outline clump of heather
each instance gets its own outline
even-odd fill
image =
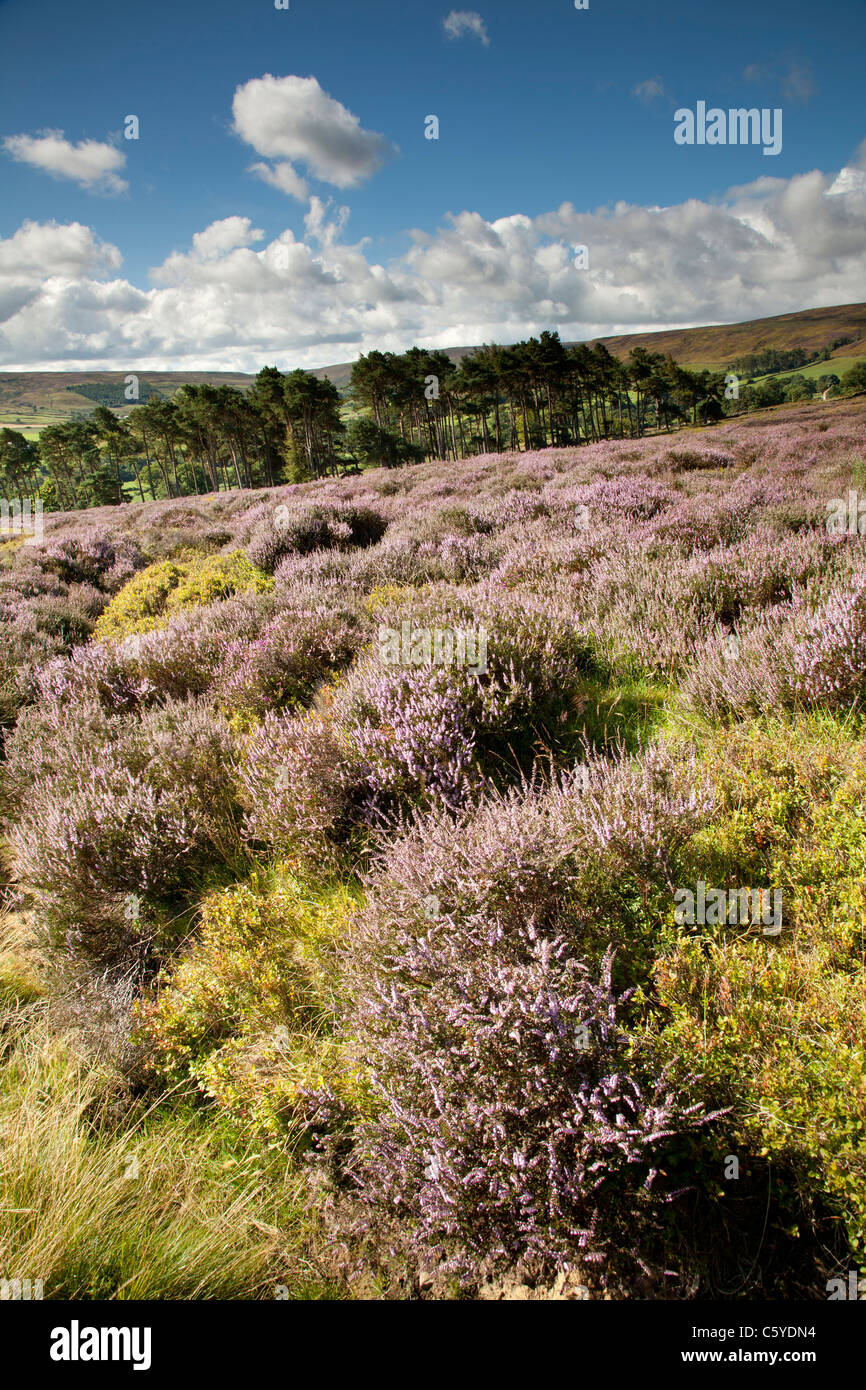
[[[680,568],[686,578],[689,594],[694,597],[694,614],[729,624],[738,620],[744,612],[769,608],[790,601],[796,591],[835,568],[844,556],[840,544],[825,532],[810,529],[799,534],[780,537],[770,528],[761,526],[752,532],[745,546],[723,546],[693,557]]]
[[[720,497],[702,492],[695,495],[682,498],[680,502],[654,519],[651,524],[651,533],[657,540],[686,554],[696,550],[709,550],[720,544],[731,544],[742,540],[748,528],[749,510],[748,503],[732,494]]]
[[[380,610],[379,649],[357,664],[333,698],[332,716],[344,742],[363,766],[368,804],[378,810],[392,809],[409,801],[441,801],[455,809],[470,796],[484,776],[501,781],[531,763],[542,737],[555,742],[555,721],[564,701],[577,694],[586,676],[598,669],[591,641],[567,623],[519,602],[471,605],[453,592],[447,599],[434,594],[407,607],[399,601]],[[474,646],[465,663],[436,664],[435,655],[419,664],[407,664],[402,648],[404,623],[409,631],[470,633]],[[400,643],[402,659],[390,665],[381,646],[383,640]]]
[[[480,722],[506,717],[507,693],[489,686],[482,692],[481,679],[462,671],[452,672],[441,669],[386,671],[375,658],[355,671],[349,690],[341,692],[337,716],[363,769],[369,800],[373,805],[392,804],[415,793],[441,799],[457,807],[469,794],[476,760]]]
[[[245,811],[244,835],[254,845],[264,845],[276,856],[287,853],[303,854],[322,865],[335,859],[337,845],[347,838],[358,813],[353,803],[355,786],[360,780],[359,772],[340,742],[332,722],[315,714],[305,717],[268,713],[242,741],[237,769],[238,794]]]
[[[512,488],[499,499],[490,513],[490,522],[495,525],[508,526],[548,515],[550,510],[549,504],[538,491],[522,488]]]
[[[352,553],[334,550],[320,550],[308,554],[292,553],[280,560],[274,572],[277,595],[296,594],[299,587],[309,587],[319,591],[339,588],[343,590],[350,586],[354,558]]]
[[[661,457],[672,474],[696,470],[728,468],[733,464],[734,460],[730,454],[704,447],[702,448],[680,448],[669,450]]]
[[[833,709],[844,709],[861,700],[866,689],[866,570],[860,570],[845,587],[832,593],[820,608],[808,618],[793,652],[794,698],[805,705],[819,705]]]
[[[87,583],[98,586],[107,593],[115,593],[145,564],[138,546],[133,542],[94,528],[81,534],[65,535],[61,532],[53,534],[35,553],[41,566],[67,583]]]
[[[374,544],[384,535],[388,523],[383,515],[372,508],[341,504],[334,506],[307,503],[296,510],[285,504],[274,508],[257,524],[248,545],[248,554],[253,564],[272,573],[284,557],[292,553],[301,554],[330,549],[342,550]]]
[[[389,1220],[417,1262],[438,1265],[466,1278],[526,1262],[548,1271],[604,1262],[612,1246],[640,1244],[640,1225],[666,1195],[659,1173],[666,1145],[708,1118],[668,1077],[644,1068],[624,1025],[632,996],[615,985],[614,957],[595,909],[601,881],[654,871],[663,882],[671,857],[709,811],[683,766],[678,780],[669,755],[661,749],[641,761],[590,759],[587,775],[494,797],[456,821],[434,811],[385,850],[344,957],[345,990],[353,1004],[346,1021],[358,1070],[369,1078],[374,1108],[356,1127],[347,1168],[370,1228]]]
[[[537,767],[533,778],[488,795],[455,815],[441,804],[414,816],[412,833],[401,836],[382,851],[375,898],[384,905],[389,923],[411,933],[423,925],[424,904],[429,898],[445,914],[458,935],[474,921],[486,921],[499,937],[525,920],[568,934],[584,958],[590,953],[590,942],[617,929],[607,915],[604,884],[616,887],[626,879],[645,886],[653,881],[667,894],[682,848],[713,815],[715,798],[696,761],[659,743],[650,746],[639,758],[629,758],[620,750],[611,757],[589,751],[583,761],[552,779],[543,779]],[[628,935],[614,941],[621,953]]]
[[[7,776],[16,792],[17,817],[8,834],[15,879],[35,895],[56,937],[60,932],[70,950],[97,957],[112,955],[144,931],[139,909],[194,894],[209,866],[231,865],[239,850],[238,812],[233,783],[233,746],[229,730],[208,708],[191,702],[160,707],[131,722],[107,715],[96,702],[66,711],[49,702],[47,710],[21,723],[9,742]],[[61,725],[64,713],[70,717],[68,733]]]
[[[715,805],[712,790],[694,758],[675,760],[664,744],[651,745],[638,760],[618,759],[609,762],[597,754],[588,756],[583,775],[583,792],[576,817],[583,838],[622,870],[645,876],[660,876],[672,887],[677,853],[697,829],[709,819]]]
[[[257,811],[251,804],[274,781],[270,771],[283,761],[255,736],[242,753],[241,777],[249,782],[250,825],[264,829],[266,842],[297,850],[306,833],[321,835],[323,809],[341,814],[347,806],[368,825],[411,806],[441,803],[455,811],[473,796],[488,778],[495,784],[513,779],[531,765],[542,742],[551,747],[557,739],[556,719],[562,703],[598,667],[591,642],[573,627],[525,604],[471,606],[454,591],[446,596],[432,593],[408,608],[401,598],[381,606],[376,615],[381,621],[370,651],[360,656],[344,678],[323,692],[310,726],[287,717],[267,723],[267,740],[278,740],[294,770],[299,733],[315,729],[316,761],[328,764],[326,803],[309,794],[306,776],[297,794],[290,783],[277,811]],[[435,652],[415,665],[400,649],[404,624],[414,633],[467,633],[466,662],[436,663]]]
[[[640,474],[627,474],[609,478],[600,478],[589,484],[554,489],[550,485],[544,495],[556,501],[559,508],[577,509],[584,507],[589,511],[589,525],[602,525],[621,518],[648,519],[664,512],[678,501],[679,495],[668,486],[648,476]]]
[[[88,530],[81,538],[61,536],[39,547],[29,543],[15,556],[11,567],[0,572],[0,640],[3,646],[3,669],[0,675],[0,724],[11,724],[20,709],[39,695],[39,668],[52,658],[66,654],[89,639],[115,588],[121,585],[141,561],[136,546]]]
[[[403,1239],[416,1258],[468,1278],[530,1262],[549,1272],[603,1264],[613,1243],[629,1239],[629,1250],[640,1244],[640,1223],[665,1192],[659,1176],[666,1144],[708,1118],[664,1077],[643,1079],[630,1062],[627,1034],[618,1022],[618,1001],[612,989],[610,956],[597,977],[571,955],[568,944],[555,936],[540,938],[527,923],[504,945],[491,943],[487,932],[456,938],[450,931],[431,929],[422,940],[406,942],[391,970],[372,979],[359,1005],[360,1063],[370,1069],[379,1114],[357,1127],[349,1169],[374,1227],[380,1211],[399,1220]]]
[[[360,619],[350,611],[320,605],[308,611],[284,611],[267,623],[257,637],[226,640],[220,654],[220,670],[212,689],[213,698],[228,714],[258,719],[268,712],[308,704],[318,686],[327,678],[348,666],[360,647],[364,634]]]
[[[866,574],[861,570],[836,583],[823,598],[808,586],[795,591],[790,604],[782,605],[731,632],[718,632],[695,649],[693,663],[682,684],[691,703],[717,716],[742,718],[749,714],[813,708],[844,709],[861,699],[866,688]]]
[[[59,635],[52,636],[39,628],[35,615],[27,604],[21,604],[15,611],[5,606],[0,612],[0,641],[3,647],[3,658],[0,670],[0,726],[11,726],[20,712],[36,695],[39,670],[44,663],[52,658],[65,645]]]
[[[231,715],[245,721],[275,709],[306,704],[323,681],[349,664],[365,637],[364,617],[346,603],[324,603],[319,592],[309,587],[273,601],[269,595],[242,596],[177,614],[163,629],[130,635],[113,642],[93,641],[45,664],[35,678],[42,698],[52,700],[74,699],[88,695],[99,699],[107,710],[128,712],[162,702],[204,695]]]
[[[435,539],[412,534],[389,534],[382,542],[359,555],[351,565],[351,579],[364,589],[389,583],[417,585],[440,581],[456,584],[475,583],[493,568],[502,550],[502,541],[483,534],[474,533],[469,535],[446,534]]]

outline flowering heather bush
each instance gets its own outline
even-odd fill
[[[499,499],[489,514],[491,525],[507,526],[548,515],[550,510],[549,505],[538,491],[514,488]]]
[[[692,558],[683,568],[695,600],[695,615],[729,623],[736,622],[745,611],[763,609],[790,601],[795,591],[823,575],[841,558],[839,545],[824,532],[810,530],[796,536],[781,538],[771,530],[760,528],[751,533],[747,548],[724,546]]]
[[[0,568],[0,640],[3,646],[3,665],[0,674],[0,723],[10,724],[18,710],[37,695],[39,667],[51,658],[68,652],[89,638],[127,561],[132,574],[131,549],[118,542],[112,544],[105,537],[86,537],[80,545],[74,538],[42,547],[23,547],[13,558],[9,568]]]
[[[61,707],[65,703],[87,698],[98,700],[107,711],[130,711],[155,699],[159,693],[157,686],[140,673],[132,656],[141,649],[130,647],[142,639],[130,638],[123,643],[109,644],[99,642],[77,648],[67,657],[57,657],[43,665],[36,678],[39,694],[46,703]]]
[[[603,1263],[611,1241],[628,1239],[632,1249],[640,1243],[641,1196],[650,1206],[667,1142],[708,1118],[665,1080],[642,1080],[629,1063],[627,1036],[618,1023],[609,956],[596,979],[557,937],[540,938],[528,923],[492,950],[487,932],[459,937],[433,927],[422,941],[406,940],[392,970],[371,980],[359,1006],[360,1060],[370,1071],[380,1113],[357,1126],[350,1168],[374,1224],[382,1208],[400,1219],[403,1241],[426,1263],[432,1259],[465,1278],[533,1260],[549,1271]]]
[[[349,811],[370,821],[410,804],[441,801],[455,809],[480,786],[483,774],[497,780],[515,775],[532,757],[532,745],[551,717],[555,699],[578,689],[587,672],[596,669],[590,643],[569,627],[515,606],[511,611],[497,610],[495,629],[490,629],[486,671],[476,674],[470,666],[388,666],[376,652],[360,659],[327,699],[315,721],[267,721],[246,746],[240,767],[249,814],[249,834],[276,847],[297,849],[307,832],[321,845],[321,837],[342,824]],[[471,628],[492,621],[492,613],[463,606],[452,597],[447,604],[433,596],[410,609],[386,604],[377,615],[383,624],[398,626],[410,614],[414,626]],[[273,789],[278,776],[285,785],[279,798]]]
[[[682,689],[692,704],[718,717],[739,717],[789,708],[793,705],[793,637],[790,619],[792,608],[785,606],[761,615],[751,624],[727,634],[722,628],[707,636],[692,649],[690,662],[682,680]]]
[[[655,1188],[663,1145],[698,1122],[698,1110],[661,1077],[647,1079],[628,1043],[612,978],[612,953],[603,949],[603,923],[591,922],[600,874],[664,864],[705,815],[710,803],[657,786],[675,773],[661,750],[639,766],[593,759],[587,791],[566,782],[494,798],[455,824],[440,812],[418,821],[409,836],[388,846],[371,885],[370,901],[347,945],[344,986],[356,1005],[348,1023],[359,1068],[370,1077],[378,1108],[357,1127],[349,1166],[373,1225],[383,1209],[396,1216],[404,1239],[418,1259],[442,1260],[460,1275],[530,1259],[561,1268],[604,1257],[606,1244],[630,1230],[629,1249],[639,1242],[633,1224]],[[633,827],[623,813],[629,802],[639,815]]]
[[[261,599],[243,597],[179,613],[163,628],[110,641],[94,641],[73,651],[68,659],[52,661],[39,674],[39,687],[44,700],[72,699],[87,694],[100,700],[108,711],[129,711],[163,700],[206,694],[221,673],[227,646],[255,640],[272,613],[266,596]]]
[[[335,694],[331,713],[342,739],[362,767],[371,811],[389,810],[407,800],[437,800],[457,808],[486,775],[496,780],[515,773],[533,756],[533,746],[555,717],[554,711],[579,690],[582,680],[598,669],[591,643],[569,625],[517,604],[471,607],[454,592],[446,598],[433,593],[409,607],[399,604],[384,607],[378,615],[382,624],[399,632],[403,621],[422,628],[485,629],[487,636],[487,669],[479,674],[469,666],[387,666],[376,653],[359,663]]]
[[[283,558],[278,564],[274,574],[276,592],[281,595],[297,593],[299,586],[310,587],[318,591],[338,588],[344,591],[351,586],[350,576],[352,572],[354,558],[351,552],[328,550],[304,555],[293,553]]]
[[[793,654],[795,699],[807,705],[820,705],[833,709],[844,709],[862,700],[866,687],[866,570],[861,570],[845,588],[832,594],[817,612],[808,619]]]
[[[562,605],[564,597],[585,625],[601,637],[616,661],[635,660],[643,669],[668,673],[677,672],[697,635],[703,631],[704,621],[696,610],[693,588],[682,566],[672,565],[669,559],[655,552],[644,536],[634,536],[630,544],[617,545],[599,554],[588,552],[589,563],[576,572],[567,596],[553,589],[551,597]]]
[[[590,514],[590,523],[604,524],[624,516],[636,519],[647,519],[665,511],[679,500],[678,494],[668,486],[644,475],[633,474],[622,477],[600,479],[590,484],[553,491],[549,487],[546,496],[555,496],[559,505],[572,507],[587,506]]]
[[[588,539],[586,553],[589,563],[579,568],[576,555],[571,565],[569,589],[553,575],[547,586],[553,602],[575,613],[575,619],[605,637],[612,651],[630,655],[645,669],[682,675],[692,667],[694,649],[713,639],[720,623],[726,626],[754,618],[762,611],[790,601],[798,589],[823,576],[843,576],[850,567],[851,550],[822,531],[810,530],[784,537],[759,524],[742,544],[722,544],[672,560],[670,555],[645,528],[620,538],[599,554]],[[506,573],[504,564],[496,576]]]
[[[565,599],[566,612],[572,607],[575,596],[581,592],[578,582],[573,577],[584,575],[594,563],[608,553],[609,538],[602,538],[595,528],[542,535],[528,528],[515,528],[509,538],[499,563],[490,575],[492,591],[498,588],[526,593],[529,589],[539,594],[555,593],[560,606]]]
[[[622,759],[607,764],[597,753],[587,760],[589,776],[577,819],[584,836],[620,868],[643,875],[662,875],[669,886],[673,881],[673,867],[678,851],[711,814],[715,803],[712,790],[695,759],[675,761],[664,745],[653,745],[636,761]]]
[[[56,714],[49,717],[46,733],[54,731],[57,740],[50,749],[38,744],[38,763],[9,836],[15,877],[38,894],[51,924],[64,926],[68,945],[85,953],[107,954],[137,933],[122,922],[130,894],[152,903],[191,891],[209,865],[230,863],[237,853],[238,836],[231,770],[233,748],[227,728],[206,708],[189,703],[158,708],[134,723],[124,723],[89,708],[67,741],[61,737]],[[34,744],[22,742],[23,729],[12,740],[10,775],[23,788],[26,756]],[[39,721],[34,718],[25,726],[31,740],[40,738]]]
[[[18,712],[33,699],[37,689],[37,679],[40,666],[66,645],[58,634],[50,635],[39,628],[35,615],[27,604],[23,604],[15,611],[5,607],[0,624],[0,641],[3,651],[0,673],[0,727],[13,724]]]
[[[331,722],[316,715],[307,717],[268,714],[243,742],[237,774],[240,798],[247,813],[243,832],[251,842],[266,845],[275,855],[293,851],[325,864],[333,858],[334,844],[348,835],[354,816],[352,783],[360,781],[360,773],[343,747]]]
[[[448,506],[432,508],[419,517],[408,511],[393,529],[398,533],[409,534],[422,542],[431,541],[437,544],[446,539],[466,538],[488,534],[497,527],[512,524],[527,515],[539,514],[548,510],[535,493],[512,492],[503,499],[496,499],[484,507],[449,502]]]
[[[443,799],[448,805],[457,805],[469,794],[477,751],[479,724],[506,717],[507,692],[488,688],[486,701],[477,678],[461,671],[455,673],[441,669],[384,672],[376,659],[355,673],[350,691],[342,693],[337,715],[364,770],[364,779],[372,805],[386,805],[418,794]]]
[[[248,554],[253,564],[272,573],[282,559],[291,553],[305,554],[322,549],[346,549],[371,545],[381,538],[387,527],[387,521],[381,513],[371,508],[346,505],[326,506],[308,504],[295,511],[288,507],[276,508],[258,524],[248,544]]]
[[[730,544],[741,541],[745,536],[748,524],[748,506],[732,497],[720,498],[707,494],[698,494],[684,499],[652,521],[651,533],[657,541],[676,546],[685,554],[695,550],[708,550],[720,544]]]
[[[704,448],[678,448],[666,452],[663,456],[663,460],[672,474],[695,470],[729,468],[734,461],[731,456],[716,450]]]
[[[259,718],[268,712],[308,704],[318,686],[328,677],[347,667],[361,645],[363,630],[360,620],[349,611],[320,606],[308,612],[282,612],[265,626],[258,637],[226,641],[220,656],[220,671],[212,689],[213,697],[226,713],[250,719]]]
[[[719,716],[743,717],[750,713],[813,708],[845,709],[861,700],[866,686],[866,574],[860,569],[820,602],[808,587],[796,590],[790,604],[778,607],[737,632],[733,651],[730,636],[718,633],[697,649],[695,663],[682,684],[693,704]]]
[[[374,892],[390,924],[408,933],[425,930],[425,901],[432,899],[457,933],[485,922],[495,939],[529,920],[540,930],[552,927],[568,935],[583,957],[601,958],[600,934],[609,942],[618,929],[608,915],[611,888],[617,889],[626,879],[644,885],[654,880],[667,895],[671,874],[691,836],[712,817],[714,803],[711,786],[692,758],[674,756],[665,745],[653,745],[638,759],[589,753],[584,763],[548,782],[537,776],[464,808],[456,817],[442,804],[412,817],[412,831],[393,842],[383,841]],[[636,945],[627,932],[614,942],[621,956]]]
[[[167,627],[106,642],[95,641],[45,665],[36,678],[43,699],[73,699],[86,693],[100,700],[107,710],[130,711],[162,701],[206,695],[229,715],[246,722],[271,710],[308,703],[319,683],[349,664],[364,638],[364,623],[354,609],[344,604],[323,605],[320,595],[311,590],[295,593],[279,610],[268,596],[249,595],[178,614]]]
[[[352,581],[364,588],[390,583],[418,585],[441,581],[457,584],[474,583],[494,568],[503,545],[495,538],[481,534],[459,535],[447,534],[437,539],[420,539],[417,535],[389,534],[382,542],[360,555],[353,561],[350,572]]]
[[[10,825],[25,806],[33,784],[62,775],[71,776],[81,760],[92,756],[94,749],[106,745],[116,736],[120,721],[91,696],[85,694],[76,699],[48,699],[32,704],[20,712],[15,726],[7,735],[0,770],[5,802],[9,808]]]
[[[35,551],[38,563],[47,571],[56,575],[65,583],[87,583],[97,586],[109,593],[116,593],[144,563],[136,543],[94,529],[78,535],[66,536],[62,533],[53,535]]]

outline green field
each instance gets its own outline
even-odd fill
[[[0,428],[5,427],[18,431],[28,439],[37,439],[43,429],[52,424],[62,423],[73,418],[85,416],[90,412],[79,407],[71,411],[48,407],[28,410],[12,410],[0,408]]]
[[[833,374],[841,378],[844,374],[866,358],[866,351],[858,356],[833,356],[827,361],[820,361],[801,367],[789,369],[750,379],[754,382],[765,381],[773,377],[784,378],[799,375],[811,379],[817,379],[823,376]]]

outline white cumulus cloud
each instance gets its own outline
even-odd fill
[[[143,291],[117,277],[121,253],[101,244],[87,227],[27,224],[0,245],[0,363],[7,369],[115,368],[258,370],[265,363],[310,367],[351,359],[374,348],[399,352],[414,343],[438,347],[494,341],[507,342],[556,327],[565,340],[741,320],[861,300],[866,282],[866,175],[862,147],[841,172],[808,171],[786,179],[767,175],[709,202],[694,198],[666,208],[625,203],[586,211],[569,202],[533,218],[519,211],[492,221],[469,209],[448,217],[438,229],[413,231],[404,253],[385,263],[375,262],[368,239],[351,242],[347,209],[312,197],[301,237],[288,230],[269,240],[244,217],[227,217],[198,232],[187,249],[175,251],[152,271],[152,287]],[[588,269],[576,263],[576,247],[588,247]]]
[[[30,165],[57,178],[67,178],[90,190],[115,194],[125,192],[129,185],[118,177],[118,171],[125,167],[126,157],[121,151],[109,144],[92,140],[84,140],[74,144],[67,140],[62,130],[45,130],[34,136],[22,134],[5,137],[3,142],[5,150],[16,160]]]
[[[214,259],[240,247],[246,247],[252,242],[262,241],[265,234],[262,230],[253,228],[249,217],[232,216],[213,223],[203,231],[195,234],[192,239],[194,252],[202,260]]]
[[[297,172],[291,163],[284,161],[272,166],[260,161],[249,166],[249,171],[276,189],[302,202],[306,201],[309,195],[306,182]]]
[[[261,164],[252,166],[254,172],[293,197],[306,197],[305,187],[293,164],[301,162],[314,177],[340,188],[355,187],[375,174],[395,149],[381,134],[363,129],[357,116],[323,90],[316,78],[264,75],[236,88],[233,101],[234,131],[260,155],[279,162],[272,168]]]

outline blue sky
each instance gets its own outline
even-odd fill
[[[498,340],[556,326],[568,337],[743,318],[864,298],[866,267],[863,54],[866,50],[866,3],[740,0],[722,6],[595,0],[579,12],[571,0],[505,0],[453,6],[412,0],[292,0],[285,11],[264,0],[150,0],[147,6],[2,0],[0,46],[5,55],[0,121],[0,366],[201,366],[318,365],[378,346]],[[700,102],[719,107],[782,108],[784,142],[775,157],[756,146],[679,146],[673,141],[674,111]],[[434,113],[440,120],[440,139],[424,139],[424,119]],[[124,117],[139,116],[140,139],[123,139]],[[588,246],[588,269],[573,268],[574,247]],[[277,167],[295,191],[272,186]]]

